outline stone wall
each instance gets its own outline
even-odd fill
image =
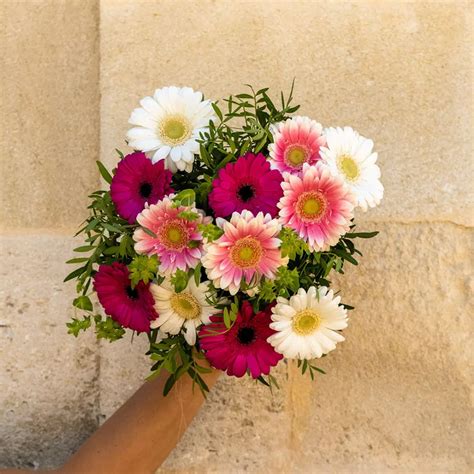
[[[66,335],[64,323],[73,313],[69,305],[74,289],[61,283],[74,242],[70,236],[83,217],[87,194],[100,182],[93,163],[99,157],[110,166],[116,161],[114,148],[123,147],[129,113],[143,96],[166,84],[190,85],[215,99],[241,90],[243,82],[285,91],[296,76],[296,99],[302,111],[327,125],[350,125],[375,140],[387,194],[380,208],[357,217],[361,229],[382,231],[378,238],[362,243],[364,259],[337,282],[348,302],[355,305],[346,342],[320,364],[328,372],[313,383],[299,376],[292,364],[279,366],[280,391],[272,395],[252,382],[222,378],[192,425],[160,472],[386,472],[468,472],[472,469],[470,420],[472,371],[471,326],[473,193],[472,136],[472,12],[468,2],[428,2],[210,1],[54,0],[2,1],[2,68],[1,75],[2,145],[1,177],[2,273],[0,327],[0,466],[55,466],[138,387],[149,368],[142,341],[99,344],[88,334],[76,340]]]

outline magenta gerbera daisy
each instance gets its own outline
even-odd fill
[[[150,322],[158,317],[154,307],[154,299],[149,289],[149,284],[140,282],[133,288],[131,287],[128,268],[123,264],[115,262],[110,265],[100,265],[98,272],[94,275],[94,288],[98,296],[99,301],[108,315],[122,326],[140,332],[149,332],[150,328]]]
[[[353,195],[340,178],[332,176],[326,168],[320,165],[314,166],[305,165],[300,176],[284,173],[284,181],[282,185],[284,194],[277,206],[280,208],[280,220],[282,224],[295,230],[301,238],[307,242],[311,250],[316,251],[328,250],[329,246],[337,244],[339,238],[349,230],[355,202]]]
[[[272,126],[271,131],[273,135],[273,142],[269,146],[270,161],[272,168],[278,169],[282,172],[298,173],[302,168],[305,163],[312,165],[320,160],[320,147],[326,144],[325,138],[322,134],[322,125],[307,117],[297,116]]]
[[[202,264],[207,270],[207,275],[213,282],[215,287],[228,290],[232,295],[236,294],[239,290],[241,282],[244,281],[250,286],[256,285],[262,276],[273,279],[277,270],[284,262],[279,248],[281,243],[277,236],[281,229],[280,224],[268,214],[259,213],[255,216],[249,211],[244,211],[240,214],[235,212],[229,221],[223,221],[222,226],[224,233],[220,238],[206,246],[206,253],[202,260]]]
[[[203,237],[198,228],[199,224],[208,224],[212,218],[204,216],[203,212],[188,206],[173,206],[172,195],[164,198],[156,204],[148,206],[137,216],[137,223],[152,233],[141,228],[135,229],[134,236],[136,253],[150,255],[156,254],[160,261],[159,271],[168,273],[173,272],[177,269],[186,270],[193,268],[198,264],[203,255]],[[179,216],[184,211],[192,212],[197,216],[193,221]]]
[[[110,187],[111,197],[115,205],[118,214],[132,224],[136,222],[136,217],[144,208],[146,203],[150,204],[154,204],[165,196],[173,191],[170,185],[172,174],[169,170],[164,170],[164,162],[160,161],[154,164],[141,152],[136,152],[126,156],[120,161],[118,165]]]
[[[263,374],[268,375],[271,367],[276,366],[283,356],[274,350],[267,340],[275,331],[270,328],[271,318],[271,306],[266,307],[264,311],[254,314],[252,307],[248,301],[244,301],[237,315],[237,319],[229,330],[225,326],[222,315],[211,316],[211,323],[202,327],[199,333],[199,339],[200,345],[211,365],[218,369],[226,371],[228,375],[242,377],[248,370],[253,378],[257,378]]]
[[[268,213],[273,217],[277,214],[278,210],[276,205],[282,195],[281,183],[282,177],[278,170],[272,170],[269,163],[263,154],[256,155],[248,153],[235,162],[228,164],[220,170],[218,176],[212,183],[212,190],[209,196],[209,204],[217,217],[228,217],[234,212],[240,212],[246,209],[255,214],[259,212]]]

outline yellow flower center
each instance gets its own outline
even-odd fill
[[[309,191],[301,194],[298,199],[296,205],[296,213],[300,219],[306,222],[316,222],[320,220],[325,213],[327,206],[326,201],[324,197],[321,193],[314,191]]]
[[[349,181],[353,181],[358,178],[360,173],[359,168],[355,160],[351,156],[347,155],[341,155],[338,159],[339,168]]]
[[[289,166],[296,168],[300,168],[303,163],[307,161],[309,154],[307,148],[301,145],[293,145],[288,147],[285,154],[286,161]]]
[[[238,267],[243,268],[250,268],[254,267],[259,263],[263,253],[263,250],[259,241],[252,237],[245,237],[237,241],[232,248],[230,254],[232,262]]]
[[[186,228],[184,224],[178,220],[172,220],[164,225],[161,229],[159,234],[160,242],[166,247],[170,249],[183,249],[188,243],[188,233]]]
[[[299,312],[293,317],[292,324],[293,331],[299,335],[307,336],[313,333],[320,327],[321,323],[321,319],[319,315],[315,311],[310,309],[306,309]]]
[[[191,127],[187,118],[181,115],[170,115],[161,122],[159,126],[159,134],[163,142],[168,145],[171,146],[182,144],[190,138],[191,134]]]
[[[201,307],[197,299],[190,293],[185,292],[174,294],[171,298],[170,303],[173,310],[181,317],[185,319],[194,319],[198,318],[201,314]]]

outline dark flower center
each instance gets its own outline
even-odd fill
[[[254,188],[250,185],[243,185],[238,189],[237,193],[239,197],[243,202],[247,202],[248,201],[255,196],[255,192]]]
[[[241,344],[247,345],[251,343],[255,340],[255,329],[251,327],[242,327],[238,330],[237,337],[237,338]]]
[[[139,193],[143,198],[148,198],[150,195],[152,191],[152,184],[148,182],[144,182],[140,184]]]
[[[138,291],[130,286],[127,286],[126,288],[126,292],[128,297],[133,300],[137,300],[139,298]]]

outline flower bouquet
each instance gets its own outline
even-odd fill
[[[85,243],[74,250],[80,255],[67,263],[80,265],[64,281],[76,279],[78,296],[72,303],[79,312],[67,325],[73,336],[94,325],[97,337],[114,341],[123,337],[127,330],[148,336],[153,377],[164,371],[168,372],[165,395],[179,378],[187,373],[204,393],[208,389],[201,375],[210,370],[203,362],[239,378],[246,374],[269,387],[279,386],[271,371],[283,358],[296,360],[302,372],[314,377],[315,371],[324,372],[313,362],[336,348],[348,323],[348,307],[329,287],[331,270],[342,274],[346,264],[357,265],[358,251],[353,239],[374,237],[378,232],[355,232],[354,211],[358,207],[364,211],[378,204],[384,194],[372,142],[348,127],[323,129],[321,124],[305,116],[292,116],[300,106],[292,104],[293,86],[287,97],[281,93],[278,105],[269,96],[268,89],[254,90],[250,85],[247,92],[228,97],[220,104],[206,100],[191,88],[165,87],[142,99],[130,117],[126,143],[134,151],[126,156],[118,149],[119,162],[111,174],[100,161],[97,168],[110,188],[90,194],[90,215],[76,235],[84,235]],[[106,316],[95,313],[90,293],[95,292]]]

